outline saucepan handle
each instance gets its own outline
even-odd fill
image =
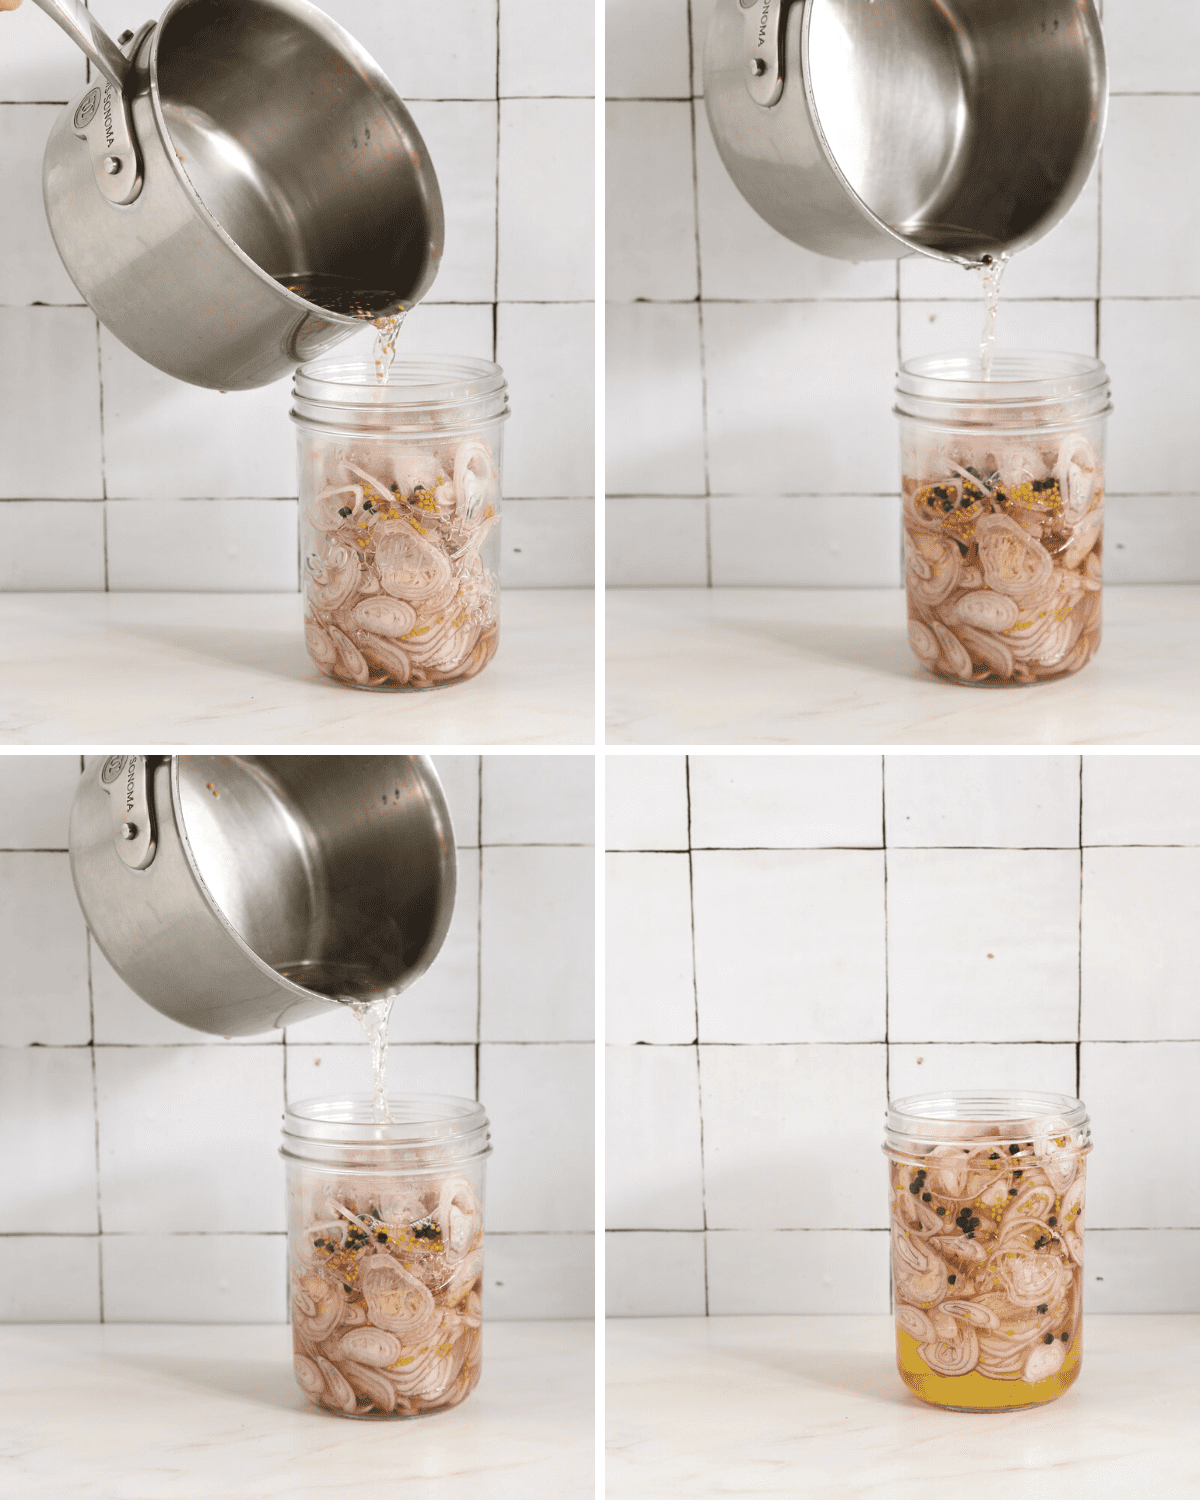
[[[131,62],[102,28],[80,0],[33,0],[36,4],[66,32],[105,78],[121,91]]]

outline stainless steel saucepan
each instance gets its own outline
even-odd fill
[[[1099,153],[1107,110],[1107,75],[1101,27],[1092,0],[715,0],[705,51],[705,98],[710,126],[723,162],[745,199],[780,234],[824,255],[856,260],[899,257],[915,251],[971,265],[1010,254],[1044,235],[1076,200]]]
[[[72,877],[88,926],[114,969],[151,1006],[187,1026],[226,1036],[260,1033],[316,1014],[339,1002],[368,1001],[400,992],[426,971],[443,944],[456,895],[455,844],[447,806],[436,774],[427,758],[400,756],[112,756],[100,761],[83,776],[73,802],[69,840]]]
[[[355,311],[381,316],[411,307],[432,284],[442,253],[444,211],[429,154],[411,117],[375,62],[341,27],[305,0],[172,0],[161,18],[113,42],[79,0],[35,0],[83,49],[100,76],[66,110],[52,129],[43,161],[43,190],[50,227],[64,265],[78,289],[112,333],[146,361],[186,382],[227,391],[267,385],[364,326]]]

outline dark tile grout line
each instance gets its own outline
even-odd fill
[[[96,1192],[96,1239],[103,1233],[100,1158],[100,1131],[95,1044],[94,996],[92,960],[92,939],[90,931],[85,931],[85,951],[89,1012],[89,1058],[92,1088],[94,1153]],[[97,1260],[98,1294],[98,1319],[101,1324],[105,1321],[103,1271],[103,1259],[98,1250]],[[80,774],[85,770],[82,754],[79,758]]]
[[[945,1046],[1047,1047],[1108,1046],[1182,1046],[1200,1045],[1200,1036],[1175,1038],[1087,1038],[1077,1042],[1067,1036],[1058,1040],[1034,1039],[983,1039],[967,1040],[950,1038],[922,1039],[830,1039],[806,1041],[731,1041],[718,1038],[684,1042],[607,1042],[607,1046],[613,1048],[650,1047],[663,1048],[724,1047],[729,1048],[752,1047],[762,1048],[781,1047],[915,1047],[931,1048]],[[547,1043],[527,1043],[526,1045],[556,1045]]]
[[[482,755],[477,758],[477,811],[480,857],[478,861],[476,942],[476,985],[477,991],[475,1057],[475,1097],[478,1102],[480,1092],[482,1029],[482,922],[483,900],[483,800]]]
[[[1200,849],[1200,841],[1192,843],[1090,843],[1079,845],[998,845],[904,844],[891,846],[867,844],[823,845],[725,845],[699,846],[687,851],[676,849],[607,849],[605,853],[619,855],[676,855],[684,853],[729,853],[758,852],[788,854],[814,854],[844,852],[897,852],[930,853],[949,852],[982,853],[994,852],[1015,853],[1040,852],[1061,853],[1108,849]],[[39,852],[18,850],[6,852]],[[507,847],[537,847],[533,846],[502,846]]]
[[[886,800],[887,756],[880,755],[881,780],[880,785],[880,825],[883,859],[883,916],[884,962],[883,972],[884,992],[885,1098],[889,1103],[891,1099],[890,1082],[890,1063],[891,1051],[889,1030],[890,1018],[889,928],[888,921],[888,857]]]
[[[711,296],[700,299],[693,297],[637,297],[625,299],[609,298],[606,305],[626,307],[641,306],[693,306],[701,299],[705,305],[721,305],[754,307],[777,306],[875,305],[886,306],[898,300],[905,306],[932,304],[973,307],[977,299],[970,297],[933,296],[889,293],[872,296],[771,296],[755,298]],[[1005,304],[1061,303],[1083,305],[1096,302],[1149,303],[1192,302],[1200,300],[1200,292],[1193,293],[1135,294],[1083,294],[1075,296],[1013,296],[1005,298]]]
[[[1103,229],[1103,157],[1102,153],[1097,165],[1097,236],[1096,259],[1095,336],[1095,357],[1100,358],[1102,323],[1102,251]]]
[[[1082,963],[1083,951],[1084,873],[1085,866],[1083,837],[1084,823],[1084,757],[1080,755],[1078,776],[1079,818],[1078,824],[1080,845],[1079,864],[1079,895],[1077,941],[1077,1035],[1075,1049],[1075,1098],[1080,1099],[1082,1040],[1083,983]]]
[[[698,160],[696,141],[696,114],[694,104],[689,112],[692,179],[692,196],[697,293],[694,300],[696,305],[700,384],[700,406],[702,453],[705,497],[711,492],[708,416],[706,346],[704,314],[703,271],[699,229]],[[706,587],[712,588],[712,546],[711,507],[706,498],[704,507],[705,529],[705,565]],[[689,61],[691,50],[691,20],[689,7],[688,29],[689,37]]]
[[[500,174],[502,113],[500,91],[501,50],[500,45],[500,0],[496,0],[496,163],[494,179],[494,234],[492,324],[493,362],[498,362],[498,347],[499,335],[498,322],[500,255],[499,215],[500,211]],[[476,1093],[478,1097],[478,1069],[477,1065]]]
[[[104,593],[110,590],[109,570],[107,491],[104,403],[104,387],[101,342],[100,319],[95,317],[96,339],[96,353],[98,388],[98,432],[100,452],[100,472],[102,496],[104,507],[102,514],[102,532]]]
[[[731,1041],[719,1038],[698,1038],[687,1042],[609,1041],[606,1045],[613,1048],[646,1047],[673,1048],[718,1047],[931,1047],[948,1046],[1060,1047],[1093,1046],[1200,1046],[1200,1036],[1192,1037],[1148,1038],[1088,1037],[1077,1042],[1068,1037],[1055,1040],[1019,1038],[966,1040],[950,1038],[903,1039],[893,1038],[856,1039],[838,1038],[803,1041]],[[252,1049],[310,1047],[324,1050],[361,1047],[361,1041],[238,1041],[228,1037],[209,1042],[156,1042],[0,1043],[0,1053],[37,1051],[218,1049],[224,1046]],[[483,1038],[477,1043],[467,1037],[456,1041],[423,1041],[391,1037],[391,1044],[411,1049],[445,1047],[583,1047],[595,1045],[592,1038],[523,1039]]]
[[[707,1230],[706,1178],[704,1143],[703,1090],[700,1066],[698,985],[696,972],[694,881],[690,846],[692,825],[690,787],[690,757],[684,757],[689,876],[689,915],[691,930],[691,956],[695,1041],[690,1045],[694,1052],[698,1113],[702,1226]],[[709,1315],[709,1301],[707,1244],[705,1244],[703,1262],[705,1297],[705,1316]]]

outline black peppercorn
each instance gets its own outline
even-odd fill
[[[1038,1314],[1045,1314],[1048,1310],[1048,1304],[1040,1304],[1037,1308]]]
[[[932,1200],[932,1195],[927,1192],[922,1195],[922,1201],[929,1204]]]
[[[948,1283],[951,1285],[955,1284],[956,1280],[956,1274],[950,1274],[947,1278]]]
[[[1015,1144],[1010,1144],[1008,1151],[1010,1155],[1016,1155],[1019,1151],[1019,1147]]]
[[[1049,1217],[1047,1222],[1050,1227],[1055,1227],[1057,1223],[1057,1220],[1055,1216]]]
[[[1051,1344],[1054,1342],[1054,1338],[1053,1334],[1046,1334],[1043,1341],[1046,1344]]]

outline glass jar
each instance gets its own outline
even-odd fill
[[[291,416],[298,426],[300,523],[306,642],[310,657],[325,674],[356,687],[389,690],[425,689],[472,678],[490,661],[498,646],[502,425],[508,414],[507,385],[499,366],[477,359],[426,357],[394,361],[385,384],[377,380],[374,362],[328,360],[304,366],[296,373]]]
[[[978,354],[922,357],[902,364],[897,384],[909,638],[916,657],[927,670],[956,682],[993,685],[1028,683],[1077,672],[1093,656],[1100,640],[1105,420],[1110,409],[1108,374],[1100,360],[1073,354],[995,354],[990,378],[983,379]]]
[[[455,1406],[474,1388],[480,1375],[484,1167],[490,1150],[487,1115],[476,1101],[433,1094],[389,1098],[390,1123],[377,1123],[370,1096],[307,1100],[286,1106],[281,1151],[287,1166],[289,1265],[295,1375],[308,1399],[334,1412],[364,1418],[406,1417]]]
[[[1055,1094],[1008,1094],[972,1091],[910,1097],[893,1102],[888,1111],[884,1151],[889,1159],[891,1240],[898,1371],[907,1388],[927,1403],[955,1410],[1020,1409],[1054,1400],[1072,1385],[1080,1372],[1085,1158],[1091,1147],[1087,1112],[1079,1100]]]

